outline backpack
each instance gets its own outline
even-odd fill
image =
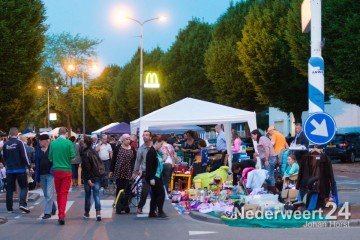
[[[98,177],[102,177],[105,173],[105,167],[102,161],[98,155],[95,151],[91,149],[91,150],[87,152],[87,156],[91,164],[92,168],[92,172],[98,176]]]

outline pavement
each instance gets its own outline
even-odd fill
[[[357,192],[360,192],[360,181],[358,179],[360,172],[360,162],[353,164],[333,164],[334,173],[337,179],[337,182],[344,183],[338,186],[339,196],[342,203],[346,201],[350,202],[350,208],[349,210],[351,214],[349,221],[349,226],[356,227],[360,227],[360,199],[354,199],[358,195],[349,195],[348,198],[343,197],[349,192],[357,194]],[[221,224],[225,224],[220,218],[201,213],[197,211],[192,211],[189,216],[194,219],[205,222],[212,223]],[[40,194],[36,192],[29,192],[28,198],[28,202],[35,202],[40,198]],[[0,192],[0,203],[6,203],[6,192]],[[355,181],[356,182],[351,184],[349,181],[342,181],[342,178],[348,178],[350,177],[350,181]],[[18,194],[14,192],[14,202],[18,202]],[[4,223],[8,220],[0,216],[0,224]],[[337,217],[336,221],[344,221],[344,217]],[[324,214],[328,213],[332,208],[328,208],[324,210]],[[337,211],[331,216],[336,216]],[[344,174],[346,176],[341,176],[340,174]],[[349,201],[351,198],[353,201]]]

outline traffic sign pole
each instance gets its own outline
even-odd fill
[[[304,0],[307,1],[311,1],[310,8],[311,6],[311,56],[308,63],[308,84],[309,114],[317,112],[324,112],[324,61],[322,57],[321,50],[322,46],[321,35],[321,0]]]

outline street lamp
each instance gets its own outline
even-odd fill
[[[85,73],[86,72],[82,71],[82,122],[83,127],[82,132],[84,136],[85,134]],[[69,64],[67,67],[67,70],[70,72],[75,71],[75,66],[73,64]],[[91,66],[92,69],[97,69],[98,67],[97,65],[93,63]]]
[[[47,124],[48,122],[47,126],[49,129],[50,125],[50,90],[48,86],[47,88]],[[36,88],[40,89],[44,88],[40,85]],[[56,85],[56,89],[59,89],[58,85],[57,87]]]
[[[140,25],[140,66],[140,107],[139,114],[141,118],[143,115],[143,32],[144,24],[151,21],[158,20],[164,20],[167,18],[163,17],[158,17],[149,19],[142,22],[139,21],[139,20],[129,17],[126,16],[125,18],[133,21]]]

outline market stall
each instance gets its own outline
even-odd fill
[[[222,124],[224,125],[224,129],[226,141],[230,143],[231,141],[231,124],[236,123],[247,122],[251,131],[252,130],[257,128],[256,119],[256,113],[209,102],[191,98],[184,98],[184,99],[157,110],[131,122],[130,124],[132,131],[138,129],[140,133],[152,127],[158,127],[176,125],[199,125]],[[231,153],[231,145],[227,144],[227,152]],[[231,163],[232,155],[230,153],[228,162],[231,168]],[[140,144],[142,144],[143,139],[140,139]],[[256,142],[253,143],[256,149]]]

